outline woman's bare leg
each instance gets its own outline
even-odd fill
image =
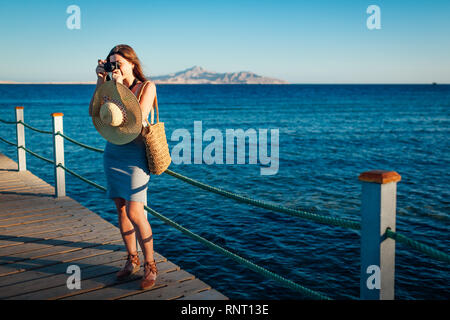
[[[128,213],[128,217],[131,222],[135,227],[137,235],[138,240],[144,255],[146,262],[150,262],[154,260],[153,251],[153,239],[143,243],[143,240],[148,239],[152,234],[152,230],[150,225],[146,217],[144,209],[144,204],[141,202],[131,201],[127,201]]]
[[[126,207],[126,200],[122,198],[113,198],[117,209],[119,226],[122,236],[124,242],[128,253],[132,254],[137,252],[136,243],[136,234],[137,233],[133,232],[129,234],[125,235],[122,234],[131,231],[134,227],[132,223],[128,217]]]

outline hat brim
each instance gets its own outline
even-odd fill
[[[113,81],[107,81],[98,87],[94,95],[92,106],[92,120],[95,127],[100,134],[108,141],[114,144],[120,145],[128,143],[132,141],[140,135],[142,127],[142,113],[139,102],[133,92],[124,85]],[[105,101],[105,98],[120,102],[125,108],[127,122],[120,126],[113,126],[103,123],[99,115],[100,108]]]

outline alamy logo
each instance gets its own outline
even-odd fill
[[[68,289],[70,290],[77,289],[81,289],[81,271],[79,266],[77,265],[69,265],[66,271],[67,274],[71,274],[68,278],[66,284]]]
[[[380,283],[380,267],[376,265],[371,265],[367,267],[366,272],[368,274],[370,274],[366,282],[367,288],[370,290],[376,289],[380,289],[381,288]]]
[[[66,13],[71,14],[68,18],[67,17],[66,24],[67,28],[71,30],[76,29],[81,29],[81,14],[80,7],[76,5],[71,5],[67,7],[66,12]]]
[[[368,29],[370,30],[377,29],[381,29],[381,11],[379,6],[375,5],[371,5],[367,8],[366,13],[372,15],[367,18],[366,24]]]
[[[191,164],[191,150],[193,141],[194,158],[193,156],[194,164],[224,164],[224,137],[225,139],[225,158],[226,164],[234,164],[236,159],[236,164],[245,164],[246,160],[246,141],[248,138],[248,164],[257,164],[258,158],[261,165],[260,171],[261,175],[272,175],[277,174],[279,167],[279,129],[270,129],[270,157],[268,153],[268,129],[258,129],[258,131],[252,128],[246,130],[240,129],[225,129],[225,137],[219,129],[211,128],[202,133],[202,121],[194,121],[194,135],[192,140],[191,134],[187,129],[179,128],[173,131],[171,137],[171,141],[179,142],[171,149],[171,156],[173,164]],[[203,148],[203,141],[210,142]]]

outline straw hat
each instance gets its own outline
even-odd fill
[[[93,124],[101,135],[108,141],[114,144],[120,145],[128,143],[134,140],[141,133],[142,125],[142,113],[139,102],[133,92],[124,85],[113,81],[108,81],[99,86],[96,90],[92,104],[92,116]]]

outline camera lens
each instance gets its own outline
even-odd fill
[[[105,64],[105,71],[110,72],[112,72],[114,69],[114,65],[112,63],[108,62]]]

